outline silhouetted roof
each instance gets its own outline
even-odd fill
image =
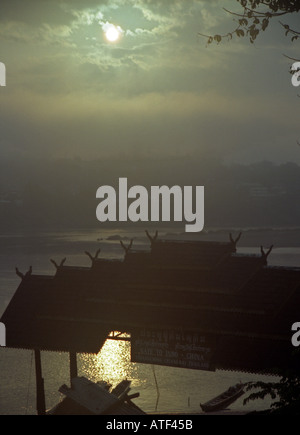
[[[102,326],[96,331],[85,321],[81,320],[80,312],[81,304],[85,298],[84,289],[86,271],[73,269],[71,274],[69,268],[63,268],[67,271],[66,275],[59,273],[55,277],[31,275],[24,278],[3,315],[1,321],[6,325],[6,335],[7,347],[59,351],[74,351],[84,353],[97,353],[103,345],[111,329]],[[68,312],[71,316],[65,317]]]
[[[225,258],[232,253],[235,252],[235,246],[229,242],[218,242],[196,241],[179,241],[159,240],[152,244],[152,255],[154,264],[158,267],[165,268],[171,268],[205,270],[210,269],[215,266]]]
[[[236,254],[233,243],[173,242],[156,241],[149,252],[128,251],[123,260],[94,259],[90,268],[59,266],[54,276],[25,275],[1,320],[7,327],[7,347],[26,348],[37,348],[44,350],[98,353],[111,329],[126,332],[138,328],[181,329],[216,337],[216,348],[214,353],[215,365],[220,368],[253,371],[269,371],[275,360],[283,366],[287,364],[291,347],[291,326],[297,319],[297,310],[300,300],[300,268],[276,268],[267,266],[265,257]]]

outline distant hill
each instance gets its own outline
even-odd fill
[[[170,159],[147,159],[127,160],[123,158],[106,160],[86,161],[74,159],[23,161],[1,161],[0,166],[0,218],[1,228],[57,228],[94,227],[98,224],[95,214],[97,203],[95,195],[98,187],[105,184],[116,185],[119,177],[126,177],[131,185],[139,184],[148,187],[152,185],[205,185],[205,226],[269,227],[276,226],[298,226],[300,222],[300,167],[294,163],[288,163],[277,165],[267,162],[248,165],[225,166],[219,162],[186,157]]]

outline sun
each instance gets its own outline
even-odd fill
[[[118,41],[121,35],[121,32],[119,28],[112,24],[105,30],[105,35],[106,39],[110,42],[114,42]]]

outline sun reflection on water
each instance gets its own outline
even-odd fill
[[[134,380],[136,368],[134,363],[131,363],[130,346],[130,341],[124,341],[107,339],[100,352],[96,355],[81,355],[81,371],[91,380],[95,382],[103,380],[114,386],[123,380],[126,379]]]

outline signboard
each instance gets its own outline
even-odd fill
[[[210,336],[209,338],[196,332],[170,330],[154,329],[144,329],[131,332],[131,361],[135,362],[193,369],[213,371],[215,370],[211,362],[213,353],[215,346],[214,340]]]

